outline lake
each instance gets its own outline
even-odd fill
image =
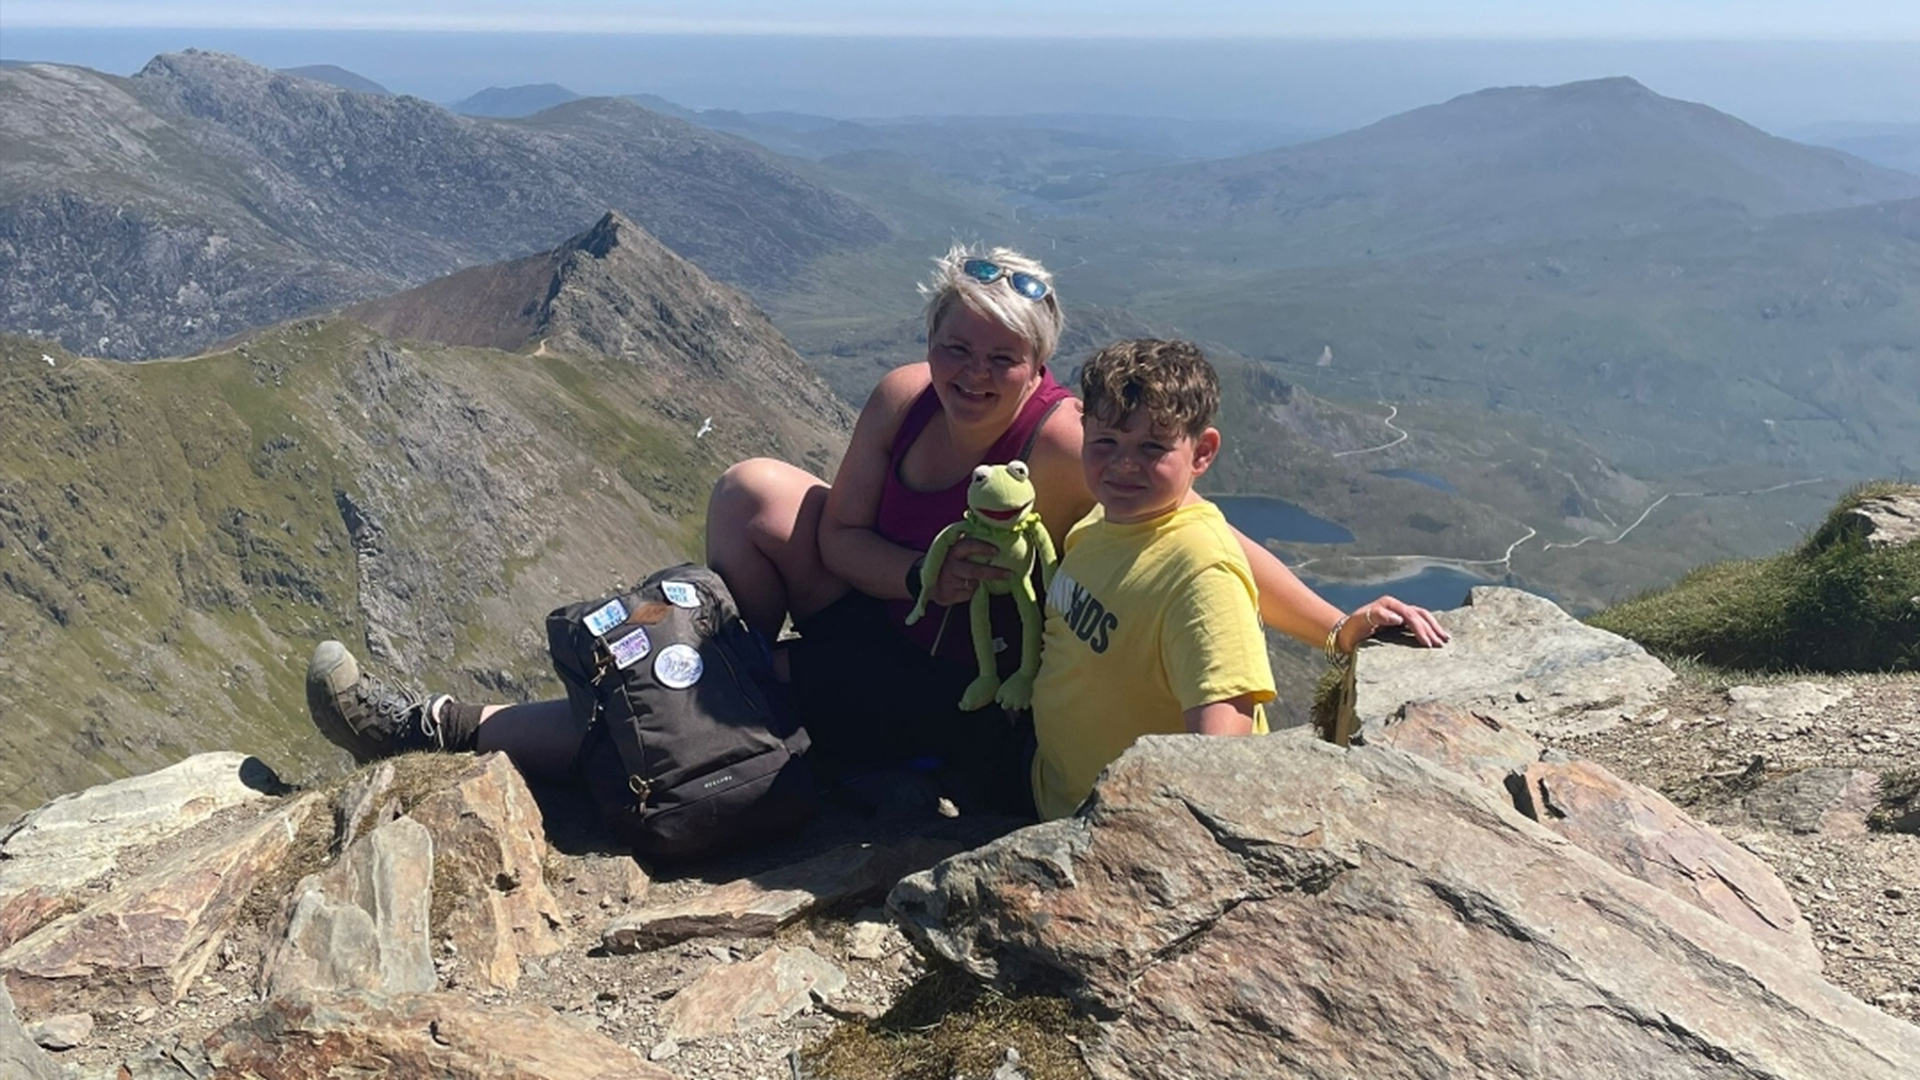
[[[1495,582],[1451,568],[1429,567],[1417,573],[1385,581],[1363,584],[1320,581],[1303,572],[1302,581],[1334,606],[1348,612],[1382,595],[1392,595],[1406,602],[1434,610],[1444,610],[1462,606],[1471,587]],[[1284,499],[1255,495],[1221,495],[1209,497],[1235,527],[1258,542],[1352,544],[1355,535],[1345,527],[1307,511]]]

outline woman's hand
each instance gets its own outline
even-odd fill
[[[1354,611],[1347,618],[1338,636],[1341,651],[1350,653],[1362,642],[1382,631],[1396,628],[1424,648],[1440,647],[1451,638],[1431,611],[1399,600],[1390,596],[1383,596]]]
[[[1005,568],[989,564],[989,560],[999,555],[999,548],[983,540],[963,537],[950,548],[930,593],[932,603],[950,606],[969,601],[983,582],[1006,580],[1012,573]]]

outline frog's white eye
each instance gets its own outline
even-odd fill
[[[1014,460],[1007,463],[1006,468],[1008,474],[1017,480],[1026,481],[1029,477],[1029,468],[1023,461]]]
[[[991,473],[991,467],[984,465],[980,465],[974,470],[972,480],[974,484],[982,484],[989,480]]]

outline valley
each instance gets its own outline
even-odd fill
[[[830,474],[856,407],[884,371],[924,355],[915,282],[954,239],[1011,244],[1047,261],[1069,316],[1055,370],[1068,384],[1086,355],[1118,336],[1191,336],[1222,370],[1224,454],[1203,485],[1213,495],[1285,500],[1339,530],[1330,539],[1271,533],[1274,550],[1347,607],[1392,581],[1435,604],[1473,580],[1517,584],[1587,613],[1672,581],[1702,563],[1787,549],[1855,482],[1920,474],[1920,177],[1834,149],[1780,139],[1703,105],[1663,98],[1630,79],[1482,90],[1327,138],[1274,121],[1237,127],[1064,114],[873,121],[690,109],[642,95],[583,98],[555,86],[467,101],[462,115],[328,68],[276,73],[231,56],[190,51],[159,56],[130,79],[46,64],[0,68],[0,409],[7,435],[0,476],[0,740],[9,763],[47,747],[47,760],[0,777],[0,818],[55,792],[238,740],[262,716],[259,747],[295,773],[328,767],[300,712],[298,673],[314,637],[356,636],[412,677],[445,670],[463,692],[510,699],[550,690],[534,624],[547,608],[699,552],[703,496],[727,462],[763,452]],[[1274,643],[1283,685],[1307,686],[1316,668],[1309,651]]]

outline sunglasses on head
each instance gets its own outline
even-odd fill
[[[982,284],[987,285],[1004,278],[1016,292],[1030,300],[1038,302],[1044,299],[1050,292],[1048,284],[1035,275],[1022,271],[1011,271],[992,261],[980,258],[973,258],[965,261],[961,267],[963,273]]]

